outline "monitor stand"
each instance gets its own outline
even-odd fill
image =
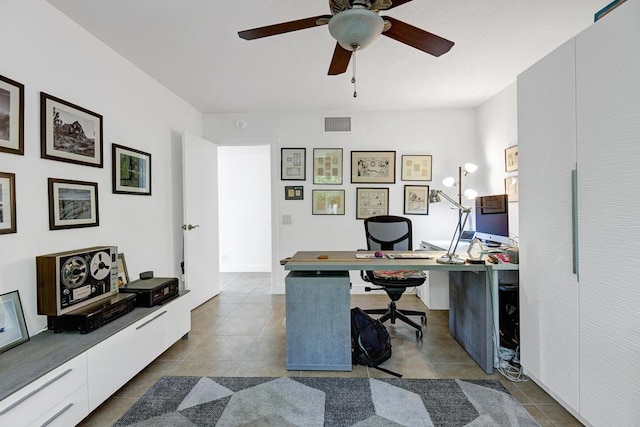
[[[483,242],[486,247],[497,248],[501,246],[501,243],[499,242],[486,240]]]

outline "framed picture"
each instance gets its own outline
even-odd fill
[[[428,205],[429,185],[404,185],[404,214],[419,215],[428,215],[429,203]]]
[[[507,196],[509,202],[519,202],[519,183],[518,176],[513,176],[511,177],[505,178],[505,192]]]
[[[118,287],[128,284],[130,282],[127,267],[126,265],[124,253],[118,253],[117,267],[118,273]]]
[[[98,205],[98,185],[97,183],[48,178],[49,194],[49,223],[51,230],[97,226],[99,225]]]
[[[351,151],[351,183],[395,183],[395,151]]]
[[[281,180],[306,180],[306,148],[281,148]]]
[[[21,155],[24,155],[24,85],[20,83],[0,75],[0,152],[4,152]]]
[[[285,186],[285,200],[303,200],[303,186]]]
[[[124,194],[151,195],[151,154],[145,152],[115,144],[112,144],[112,187],[113,193]]]
[[[432,155],[402,155],[402,160],[401,179],[404,181],[432,181]]]
[[[312,215],[345,215],[345,190],[312,190]]]
[[[507,196],[505,193],[504,195],[488,196],[481,197],[480,201],[481,205],[481,214],[499,214],[507,212]]]
[[[41,93],[41,157],[43,158],[103,168],[103,116],[42,92]]]
[[[314,172],[313,183],[316,184],[339,185],[343,184],[343,150],[340,148],[330,148],[324,149],[314,148],[313,153],[313,174]]]
[[[356,188],[356,219],[365,219],[373,216],[388,215],[389,188]]]
[[[15,174],[11,173],[6,173],[0,172],[0,234],[16,233],[17,231],[16,221]]]
[[[0,295],[0,354],[11,348],[30,340],[28,333],[23,311],[19,294],[18,290]]]
[[[518,145],[505,149],[505,171],[507,172],[518,171]]]

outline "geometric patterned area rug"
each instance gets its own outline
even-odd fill
[[[144,394],[115,425],[122,426],[357,426],[539,426],[529,414],[498,381],[488,380],[426,379],[321,378],[286,377],[269,378],[164,376]]]

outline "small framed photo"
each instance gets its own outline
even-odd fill
[[[351,183],[395,183],[395,161],[396,151],[351,151]]]
[[[509,172],[518,171],[518,146],[516,145],[505,149],[505,171]]]
[[[303,200],[304,196],[303,186],[285,186],[285,200]]]
[[[428,215],[429,206],[428,202],[429,190],[429,185],[404,185],[404,214],[419,215]]]
[[[98,183],[67,180],[64,179],[48,178],[49,194],[49,224],[51,230],[99,226],[98,198]]]
[[[312,190],[312,215],[345,215],[345,190]]]
[[[340,148],[314,148],[313,153],[313,184],[340,185],[343,183],[343,150]]]
[[[41,91],[41,158],[61,161],[103,168],[103,116],[45,93]]]
[[[0,172],[0,234],[8,234],[17,232],[16,219],[16,207],[15,174],[11,173],[6,173]]]
[[[3,152],[20,155],[24,155],[24,85],[20,83],[0,75],[0,152]]]
[[[113,193],[124,194],[151,195],[151,154],[145,152],[115,144],[112,144],[112,189]]]
[[[402,160],[401,179],[404,181],[432,181],[432,155],[402,155]]]
[[[20,299],[18,290],[0,295],[0,354],[12,348],[29,340],[29,336]]]
[[[486,196],[480,198],[481,208],[481,214],[501,214],[507,212],[507,196],[505,193],[504,195]]]
[[[505,192],[507,196],[509,202],[519,202],[519,183],[518,176],[513,176],[511,177],[505,178]]]
[[[306,180],[306,148],[281,148],[281,180]]]
[[[389,188],[362,188],[358,187],[356,190],[356,219],[364,219],[375,216],[384,215],[388,215]]]
[[[126,265],[124,253],[118,253],[117,267],[118,275],[118,287],[128,284],[130,282],[127,267]]]

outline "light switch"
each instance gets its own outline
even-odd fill
[[[291,225],[292,223],[292,215],[288,214],[284,215],[282,215],[282,224],[285,225]]]

